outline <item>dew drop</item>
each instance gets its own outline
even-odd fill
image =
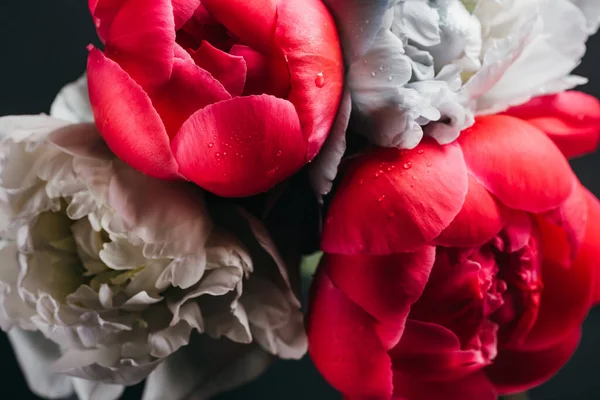
[[[380,177],[381,173],[379,171],[377,172],[376,172],[374,176],[375,178],[376,179]]]
[[[373,77],[375,77],[377,75],[376,72],[372,72],[371,75]]]
[[[323,73],[324,72],[319,72],[316,77],[315,80],[315,85],[319,88],[320,88],[324,87],[325,83],[325,77]]]
[[[423,154],[424,152],[425,151],[421,149],[420,151],[419,149],[417,153],[419,154]]]
[[[384,67],[382,64],[379,68],[380,71],[384,71]]]
[[[213,143],[209,143],[208,146],[210,148],[211,148],[215,145]]]
[[[412,167],[412,163],[409,161],[405,163],[404,162],[403,168],[406,169],[410,169]]]
[[[418,179],[417,178],[417,177],[413,175],[412,178],[414,180]]]
[[[217,152],[216,155],[216,157],[220,157],[221,155],[221,153]]]
[[[383,202],[385,198],[385,195],[381,195],[378,199],[378,202]]]
[[[281,149],[280,151],[278,151],[276,155],[277,157],[281,157],[282,153]]]
[[[365,19],[365,24],[367,24],[367,26],[370,22],[371,21],[367,19],[366,21]]]
[[[227,156],[227,152],[223,152],[223,155],[224,157]]]
[[[389,166],[387,169],[388,172],[392,171],[395,167],[396,166],[391,165],[393,166]]]
[[[359,183],[361,186],[364,182],[364,179],[360,179]]]
[[[427,164],[428,167],[431,167],[432,165],[431,161],[430,163],[429,161]]]
[[[388,216],[390,219],[394,217],[395,215],[395,211],[394,213],[393,211],[389,213]]]
[[[393,77],[392,76],[388,76],[388,81],[392,81],[393,79]]]

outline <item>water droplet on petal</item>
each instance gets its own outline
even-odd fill
[[[210,148],[211,148],[215,145],[213,143],[209,143],[208,146]]]
[[[384,71],[384,67],[382,64],[379,68],[380,71]]]
[[[393,79],[392,75],[391,77],[390,75],[388,78],[388,81],[392,81]]]
[[[223,152],[223,155],[224,157],[227,156],[227,152]]]
[[[376,72],[372,72],[371,75],[373,77],[375,77],[377,75]]]
[[[383,202],[384,198],[385,200],[385,195],[381,195],[378,199],[378,202]]]
[[[423,154],[424,152],[424,150],[420,149],[420,151],[419,149],[417,153],[419,154]]]
[[[390,219],[394,217],[395,215],[395,211],[394,213],[393,211],[389,213],[388,216]]]
[[[364,182],[364,179],[360,179],[359,183],[361,186]]]
[[[277,157],[281,157],[282,153],[281,149],[280,151],[278,151],[276,155]]]
[[[216,157],[220,157],[221,155],[221,153],[217,152],[216,155]]]
[[[416,176],[412,176],[412,179],[415,180],[418,178]]]
[[[428,167],[431,167],[432,165],[431,161],[430,163],[429,161],[427,164]]]
[[[324,72],[319,72],[316,77],[315,80],[315,84],[318,88],[322,88],[325,84],[325,77],[323,73]]]
[[[370,22],[371,21],[367,19],[366,21],[365,19],[365,24],[369,24]]]
[[[412,166],[412,162],[408,161],[409,162],[404,163],[403,168],[406,169],[410,169]]]
[[[388,172],[393,170],[395,167],[396,166],[391,165],[393,166],[389,166],[387,169]]]

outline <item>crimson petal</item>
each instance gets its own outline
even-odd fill
[[[146,88],[166,82],[170,77],[173,65],[175,38],[175,29],[173,17],[173,8],[170,0],[158,0],[150,2],[146,0],[130,0],[125,2],[112,22],[106,41],[105,52],[107,56],[118,63],[137,83]]]
[[[310,354],[317,368],[334,387],[349,396],[388,399],[392,396],[392,379],[391,362],[375,331],[375,320],[355,304],[339,289],[331,282],[325,271],[321,270],[318,274],[311,289],[312,294],[307,327]]]
[[[233,97],[241,95],[244,90],[246,79],[247,70],[246,63],[243,57],[230,54],[216,48],[204,40],[201,45],[194,55],[194,59],[197,65],[203,69],[211,73],[214,78],[218,80]]]
[[[355,303],[372,316],[377,319],[380,325],[387,325],[378,328],[382,332],[390,332],[381,336],[385,347],[390,348],[396,344],[403,332],[404,324],[412,306],[419,298],[423,292],[435,260],[435,246],[426,246],[413,253],[403,253],[384,256],[356,255],[352,256],[340,255],[325,255],[322,264],[333,284],[342,291]],[[390,329],[386,326],[391,323]]]
[[[530,124],[510,116],[487,116],[478,118],[472,127],[462,132],[458,140],[463,150],[465,160],[470,171],[477,180],[503,203],[511,208],[536,213],[548,211],[557,207],[571,194],[573,174],[568,163],[560,151],[544,133]]]
[[[325,224],[322,240],[322,247],[325,252],[343,254],[385,254],[414,251],[423,245],[428,244],[446,228],[461,210],[468,188],[467,171],[460,147],[454,143],[442,146],[431,140],[424,140],[416,149],[408,151],[389,148],[374,150],[353,160],[333,198]]]
[[[194,13],[200,6],[203,0],[171,0],[173,9],[175,28],[177,30],[181,28],[194,14]]]
[[[437,400],[441,399],[448,400],[497,400],[498,397],[495,389],[489,380],[482,371],[480,371],[461,379],[443,382],[419,381],[412,376],[407,375],[397,372],[394,373],[394,396],[391,400]]]
[[[91,49],[88,59],[88,80],[90,100],[95,120],[101,134],[112,151],[122,160],[134,168],[152,177],[165,179],[180,177],[177,171],[178,167],[171,152],[168,135],[160,118],[153,106],[148,96],[139,85],[135,82],[113,61],[106,58],[98,49]]]
[[[296,172],[305,163],[306,143],[303,138],[298,117],[292,104],[287,101],[266,95],[259,96],[238,97],[210,105],[193,114],[182,126],[172,144],[173,151],[180,166],[180,173],[198,185],[220,196],[233,197],[253,195],[267,190]]]
[[[583,155],[592,152],[597,148],[600,141],[600,102],[594,97],[584,93],[575,91],[567,91],[561,93],[538,97],[523,105],[509,109],[506,113],[524,120],[537,127],[548,135],[561,150],[565,156],[569,158]]]
[[[220,82],[215,79],[210,73],[190,62],[179,58],[174,60],[173,71],[171,78],[168,82],[151,92],[152,102],[163,121],[170,137],[175,137],[182,125],[192,114],[210,104],[230,99],[230,95]]]

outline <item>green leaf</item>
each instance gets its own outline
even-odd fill
[[[315,273],[319,263],[323,255],[324,254],[319,251],[307,256],[303,257],[301,265],[301,273],[304,278],[311,279]]]

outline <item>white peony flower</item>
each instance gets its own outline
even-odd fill
[[[230,208],[209,214],[201,189],[187,183],[161,181],[147,177],[114,158],[92,124],[78,124],[45,116],[0,117],[0,327],[7,331],[31,389],[40,396],[54,398],[68,396],[74,389],[81,399],[117,399],[125,386],[134,384],[149,376],[144,399],[203,398],[256,377],[274,356],[298,359],[307,351],[299,302],[291,289],[285,266],[267,232],[258,221],[242,210]],[[74,121],[83,115],[78,101],[61,117]]]
[[[348,80],[355,112],[363,123],[361,131],[373,144],[387,147],[414,148],[426,134],[443,144],[453,141],[461,131],[473,123],[474,115],[501,112],[512,106],[524,103],[533,97],[566,90],[586,81],[582,78],[569,76],[585,52],[585,41],[600,25],[600,2],[592,0],[325,0],[338,22],[349,69]]]

